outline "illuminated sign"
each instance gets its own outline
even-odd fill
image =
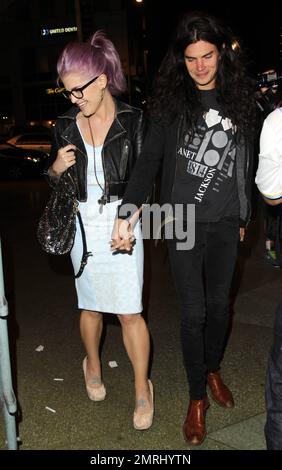
[[[76,32],[77,31],[77,27],[75,26],[69,26],[71,27],[67,27],[51,29],[45,28],[41,30],[41,34],[42,36],[46,36],[56,34],[60,34]]]
[[[46,94],[48,94],[48,95],[61,93],[64,89],[64,87],[57,87],[55,88],[47,88],[46,90]]]

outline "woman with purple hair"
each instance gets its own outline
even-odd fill
[[[58,185],[69,176],[68,180],[75,184],[79,214],[75,239],[71,254],[74,271],[79,273],[75,281],[78,300],[78,307],[81,311],[80,320],[81,335],[87,354],[83,361],[83,369],[87,393],[92,401],[103,401],[106,396],[106,389],[102,380],[99,348],[103,324],[103,313],[117,314],[121,325],[124,344],[134,370],[136,403],[133,418],[134,428],[140,430],[148,429],[152,424],[154,408],[153,401],[153,386],[148,377],[148,367],[150,347],[149,333],[142,314],[143,260],[143,245],[139,223],[135,227],[135,245],[131,253],[123,252],[113,253],[110,247],[111,231],[117,208],[120,203],[133,168],[141,150],[143,122],[142,111],[117,100],[114,96],[121,94],[126,90],[126,82],[123,74],[119,56],[113,44],[101,31],[96,31],[88,42],[69,43],[62,52],[57,64],[58,75],[64,86],[63,94],[73,105],[64,115],[58,117],[55,127],[55,137],[46,173],[51,185]]]

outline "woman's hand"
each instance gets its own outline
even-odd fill
[[[132,251],[133,246],[135,242],[134,229],[135,225],[139,218],[142,208],[139,208],[130,218],[129,220],[117,218],[114,223],[114,226],[112,231],[112,235],[110,243],[112,251],[120,251],[124,250],[130,252]]]
[[[52,172],[55,176],[59,176],[63,173],[70,167],[74,165],[76,161],[75,153],[73,152],[77,149],[76,148],[73,144],[68,144],[68,145],[59,149],[57,155],[56,159],[51,167]]]

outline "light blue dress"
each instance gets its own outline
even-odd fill
[[[142,309],[143,265],[143,241],[139,222],[135,225],[134,233],[136,241],[132,254],[124,253],[113,254],[110,248],[110,241],[117,207],[121,201],[110,202],[105,205],[101,205],[97,202],[102,195],[102,190],[98,184],[94,173],[94,154],[96,166],[96,174],[99,184],[104,188],[104,175],[101,156],[102,146],[95,148],[95,155],[92,147],[83,138],[88,157],[87,180],[87,201],[78,203],[84,226],[87,244],[87,251],[91,251],[93,256],[88,258],[88,262],[80,278],[75,280],[79,309],[118,314],[129,314],[140,313]],[[75,273],[79,270],[83,249],[80,227],[77,220],[77,230],[74,245],[71,252],[71,257]]]

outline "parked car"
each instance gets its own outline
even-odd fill
[[[11,179],[15,180],[23,178],[29,178],[38,177],[42,175],[48,153],[38,150],[19,148],[7,142],[0,141],[0,179]]]
[[[30,149],[39,150],[45,152],[49,154],[51,147],[51,135],[48,133],[35,133],[31,132],[29,133],[25,133],[19,134],[10,138],[7,142],[19,148],[26,149]]]

